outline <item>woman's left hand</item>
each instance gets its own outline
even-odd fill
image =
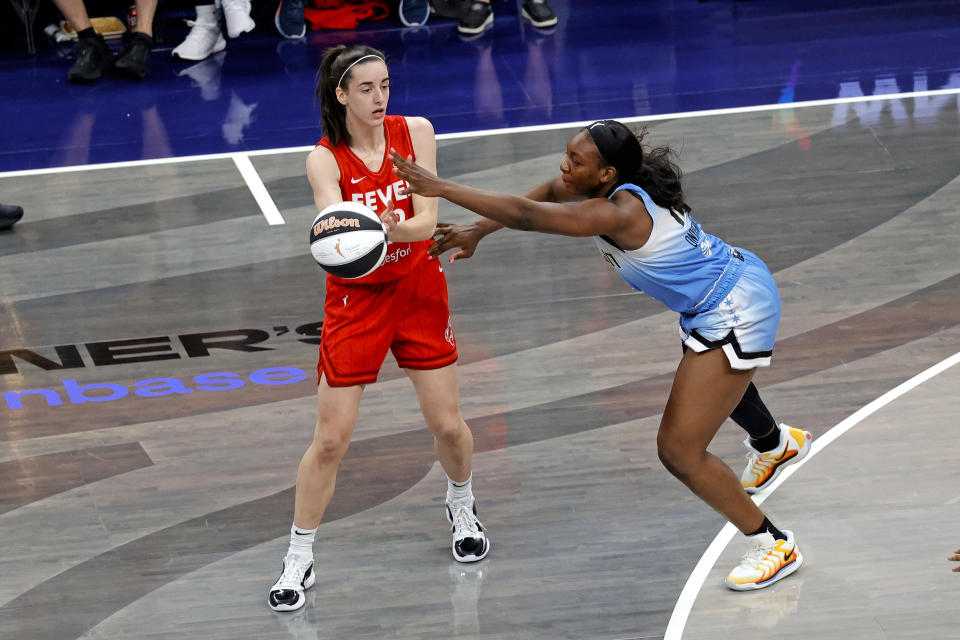
[[[390,158],[394,166],[393,172],[406,181],[407,185],[403,191],[403,195],[416,194],[427,197],[433,197],[440,196],[441,186],[444,181],[415,163],[412,157],[404,158],[395,150],[391,148]]]
[[[380,216],[388,240],[390,240],[399,223],[400,219],[394,209],[392,199],[387,201],[385,210]]]

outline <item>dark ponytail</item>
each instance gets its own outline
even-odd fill
[[[643,160],[633,179],[634,183],[644,189],[659,206],[679,212],[688,213],[691,209],[685,201],[681,181],[682,173],[678,165],[673,162],[675,152],[667,145],[645,150]],[[636,135],[641,147],[648,132],[645,127]]]
[[[637,134],[616,120],[604,120],[596,122],[585,128],[597,147],[604,165],[614,167],[618,173],[617,184],[632,183],[644,189],[657,205],[667,209],[687,213],[691,208],[686,204],[681,183],[681,170],[672,160],[674,151],[666,146],[645,149],[644,141],[648,132],[644,127]]]
[[[323,133],[335,147],[340,141],[350,144],[350,137],[347,129],[345,107],[337,100],[336,91],[338,87],[345,88],[352,76],[354,63],[366,56],[375,56],[382,61],[386,59],[384,53],[369,46],[361,45],[350,47],[339,45],[325,50],[317,77],[315,92],[315,102],[319,99],[321,107],[321,121]]]

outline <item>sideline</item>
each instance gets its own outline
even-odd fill
[[[3,172],[0,172],[0,179],[60,173],[203,161],[231,159],[236,166],[270,226],[286,224],[282,216],[260,177],[250,161],[250,156],[273,155],[288,153],[306,153],[312,150],[312,146],[292,147],[151,159]],[[828,99],[770,104],[618,118],[621,122],[630,123],[736,114],[855,103],[960,94],[960,88],[943,89],[865,96],[853,96]],[[451,140],[563,129],[586,126],[593,120],[449,133],[436,135],[436,140]]]
[[[772,484],[751,497],[758,506],[788,478],[811,459],[820,451],[861,421],[906,393],[960,362],[960,352],[957,352],[885,393],[840,422],[811,443],[811,450],[803,460],[785,469]],[[697,596],[706,578],[723,550],[737,531],[735,527],[728,522],[717,535],[702,556],[684,586],[672,613],[663,640],[680,640],[685,625]]]
[[[853,103],[960,94],[960,88],[943,89],[864,96],[856,96],[797,102],[790,102],[739,107],[616,118],[626,123],[649,122],[653,121],[792,109]],[[295,152],[307,152],[313,149],[313,145],[281,148],[162,158],[106,163],[0,172],[0,178],[29,176],[82,171],[212,160],[233,159],[238,155],[249,156],[271,155]],[[593,120],[571,122],[437,134],[436,140],[449,140],[571,128],[590,124]]]

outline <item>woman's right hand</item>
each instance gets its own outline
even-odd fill
[[[429,249],[430,255],[436,258],[450,249],[458,248],[461,250],[451,256],[450,261],[469,258],[473,255],[479,242],[486,234],[476,223],[470,224],[454,224],[438,222],[434,234],[434,242]]]

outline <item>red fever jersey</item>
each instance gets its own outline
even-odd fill
[[[318,382],[322,376],[332,388],[374,383],[386,355],[390,350],[401,368],[425,370],[438,369],[457,362],[457,350],[449,313],[449,305],[445,279],[440,261],[427,261],[426,255],[432,239],[410,243],[389,243],[384,264],[367,276],[355,279],[343,279],[327,275],[324,321],[319,351]],[[378,171],[372,172],[344,143],[333,148],[326,137],[318,143],[333,152],[340,171],[339,185],[344,199],[363,203],[379,215],[385,210],[386,202],[392,199],[401,220],[414,216],[411,196],[399,194],[405,183],[392,172],[392,165],[386,154]],[[406,120],[400,116],[386,116],[384,123],[387,150],[393,148],[406,158],[414,155]]]
[[[379,215],[384,212],[388,199],[393,201],[395,211],[402,221],[414,216],[412,197],[399,193],[406,183],[392,172],[392,164],[386,154],[391,148],[396,150],[404,157],[412,157],[416,160],[406,121],[403,116],[387,115],[384,120],[386,143],[386,152],[379,170],[375,172],[368,169],[362,160],[353,153],[345,142],[333,147],[326,136],[318,142],[333,153],[340,171],[339,187],[344,200],[358,202],[367,206]],[[346,280],[327,274],[328,283],[332,281],[344,284],[373,284],[395,280],[409,273],[418,262],[426,256],[431,239],[415,242],[393,242],[388,245],[384,263],[370,274],[361,278]]]

